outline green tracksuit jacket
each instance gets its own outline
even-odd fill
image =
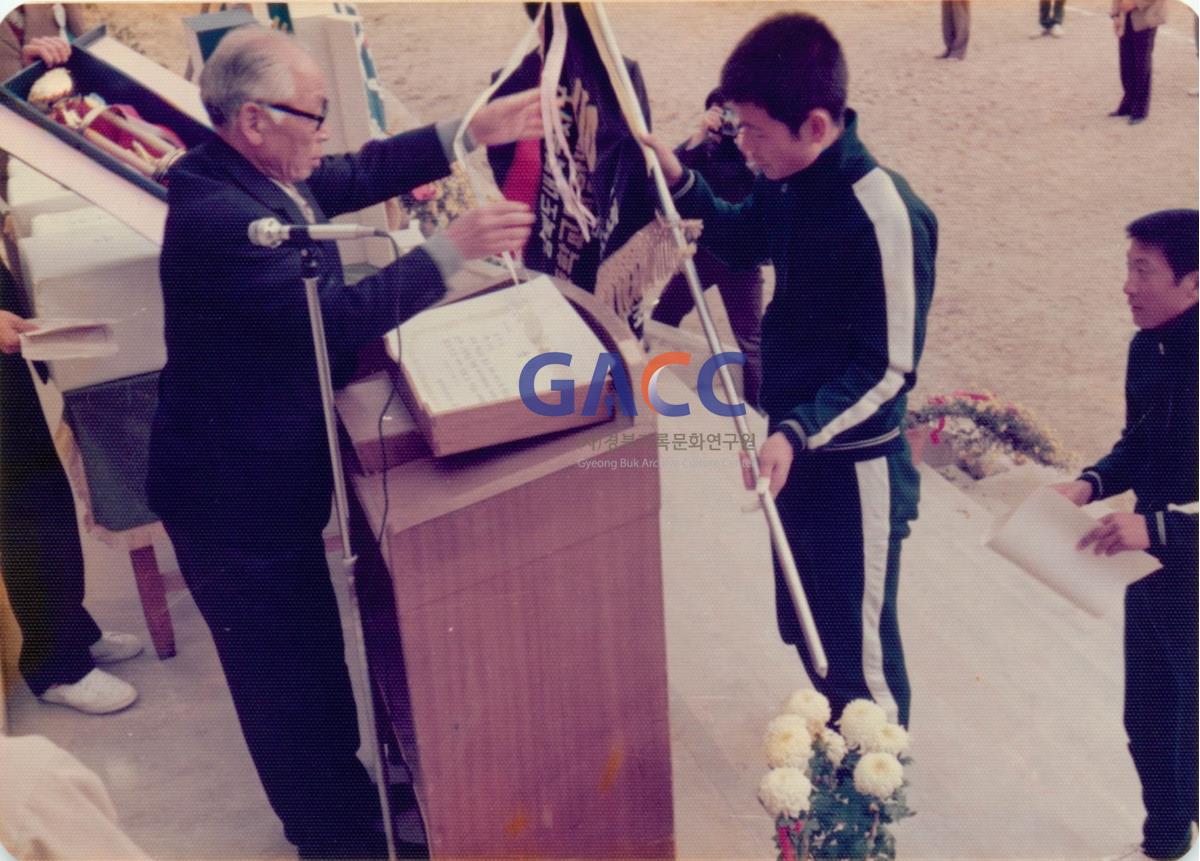
[[[701,178],[691,172],[675,194],[681,214],[705,222],[699,243],[734,266],[746,267],[770,261],[775,269],[775,293],[762,321],[763,383],[761,402],[774,430],[784,430],[798,449],[853,450],[866,459],[897,448],[906,405],[905,393],[914,385],[933,291],[937,232],[936,218],[899,175],[880,167],[858,139],[856,112],[847,109],[843,135],[809,167],[781,181],[759,179],[749,197],[736,206],[717,199]]]

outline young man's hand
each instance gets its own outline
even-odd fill
[[[1082,550],[1094,544],[1094,553],[1110,555],[1129,550],[1147,550],[1150,546],[1150,541],[1146,518],[1142,515],[1131,513],[1113,513],[1102,518],[1099,525],[1088,533],[1078,542],[1077,549]]]
[[[683,176],[685,170],[671,148],[665,145],[651,133],[639,136],[642,143],[650,148],[655,152],[662,168],[664,176],[669,187],[675,186]]]
[[[1087,505],[1091,500],[1093,489],[1092,484],[1085,480],[1081,479],[1052,485],[1052,489],[1061,494],[1077,506]]]
[[[791,443],[785,434],[777,432],[770,435],[758,454],[760,472],[760,476],[768,478],[770,483],[769,488],[773,497],[777,497],[787,481],[794,455]]]

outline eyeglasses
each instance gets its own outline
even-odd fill
[[[265,106],[279,111],[288,114],[312,120],[316,122],[316,130],[320,130],[326,120],[329,106],[327,99],[323,101],[320,115],[279,103],[258,103]]]

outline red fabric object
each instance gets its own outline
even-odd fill
[[[536,209],[542,170],[541,139],[517,141],[512,163],[501,190],[506,199],[525,203],[532,209]]]
[[[125,149],[133,149],[134,136],[108,119],[109,113],[115,113],[121,118],[133,121],[138,124],[144,124],[154,129],[159,137],[163,138],[177,149],[185,149],[185,145],[175,132],[165,126],[146,123],[140,116],[136,109],[129,105],[111,105],[106,113],[98,117],[90,123],[89,127]],[[52,113],[56,121],[66,125],[71,125],[64,120],[63,111],[69,109],[81,120],[92,111],[92,104],[82,97],[75,96],[57,103]],[[144,135],[138,142],[156,157],[164,155],[168,150],[167,146],[155,140],[153,135]]]
[[[781,854],[783,861],[797,861],[795,852],[788,830],[787,826],[780,826],[778,829],[778,837]]]

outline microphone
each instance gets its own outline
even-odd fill
[[[295,225],[283,224],[274,218],[261,218],[250,223],[247,230],[249,241],[254,245],[263,247],[274,248],[284,244],[307,244],[320,241],[341,240],[369,237],[388,237],[386,232],[369,226],[350,224],[317,224]]]

